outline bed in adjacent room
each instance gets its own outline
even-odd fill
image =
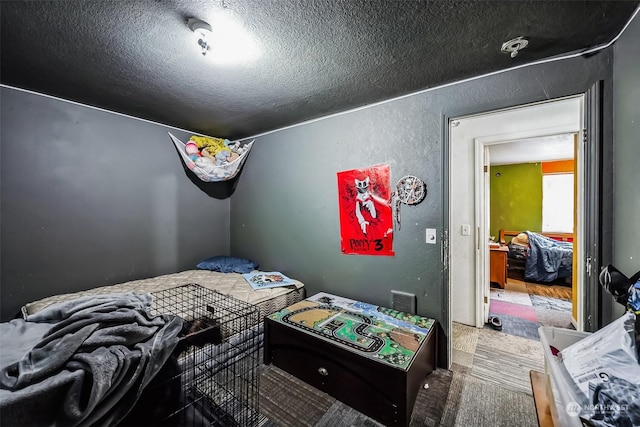
[[[499,240],[502,245],[508,243],[508,268],[510,276],[521,277],[526,281],[541,283],[550,283],[560,281],[571,282],[573,263],[573,233],[555,233],[523,231],[513,231],[499,230]]]

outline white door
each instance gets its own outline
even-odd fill
[[[476,276],[480,282],[480,299],[482,318],[476,320],[482,324],[488,322],[490,302],[490,263],[488,250],[490,215],[490,154],[488,145],[483,144],[481,140],[476,139],[475,144],[476,184],[476,223],[480,225],[477,228],[476,254],[477,266]]]
[[[485,178],[477,175],[478,146],[486,146],[529,138],[569,133],[582,133],[584,96],[576,96],[468,117],[452,119],[449,124],[450,138],[449,181],[450,185],[449,228],[450,244],[449,277],[451,316],[452,321],[482,328],[485,321],[484,292],[488,282],[488,250],[479,250],[480,246],[487,246],[488,236],[488,214],[481,220],[478,210],[487,206],[478,206],[478,193]]]

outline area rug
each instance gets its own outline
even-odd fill
[[[571,312],[572,306],[571,301],[567,300],[550,297],[541,296],[535,295],[531,295],[530,298],[534,307],[538,307],[560,311]]]
[[[533,340],[538,340],[539,336],[538,329],[540,325],[538,322],[534,322],[514,316],[492,313],[490,309],[489,316],[497,316],[502,323],[502,327],[500,331],[506,334],[513,335]],[[483,328],[488,329],[494,329],[494,327],[486,323]]]
[[[535,340],[539,340],[538,326],[552,326],[566,328],[573,328],[571,321],[571,300],[555,297],[566,289],[559,287],[548,290],[547,295],[540,295],[541,284],[535,288],[536,294],[530,294],[511,289],[492,289],[489,310],[489,316],[497,316],[502,323],[501,332],[512,335]],[[483,328],[493,329],[493,325],[487,324]]]
[[[538,321],[535,310],[532,306],[528,306],[524,305],[511,303],[494,299],[490,300],[490,312],[496,315],[508,315],[514,317],[516,317],[533,322],[537,322]]]
[[[501,332],[512,335],[535,340],[539,339],[538,328],[540,325],[534,308],[531,306],[503,301],[495,299],[491,299],[489,309],[489,317],[495,316],[499,318],[502,324]],[[485,324],[484,328],[495,328],[489,324]]]
[[[551,326],[571,329],[575,329],[572,323],[572,304],[570,300],[535,295],[531,295],[532,304],[540,323],[545,326]]]
[[[260,413],[267,421],[262,424],[269,427],[282,426],[288,427],[301,426],[326,427],[342,426],[363,427],[378,427],[383,425],[326,394],[308,385],[273,365],[263,365],[260,380]],[[436,426],[440,425],[449,393],[453,372],[445,369],[437,369],[425,378],[424,383],[429,387],[420,389],[413,410],[410,426]]]

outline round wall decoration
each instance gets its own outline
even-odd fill
[[[405,204],[412,205],[420,203],[425,197],[427,193],[426,184],[420,179],[411,175],[407,175],[399,180],[396,186],[396,194],[399,200]]]
[[[416,205],[426,198],[427,190],[426,184],[420,179],[412,175],[408,175],[401,178],[396,185],[394,195],[396,200],[395,205],[395,218],[398,225],[398,230],[400,227],[400,203],[404,203],[410,205]]]

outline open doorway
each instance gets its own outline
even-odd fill
[[[486,326],[512,335],[538,340],[538,326],[551,326],[574,329],[577,324],[577,286],[572,285],[577,272],[574,268],[574,245],[576,225],[575,205],[577,188],[574,177],[577,134],[568,133],[488,145],[488,192],[485,199],[488,203],[484,207],[489,219],[489,241],[485,254],[489,259],[489,318]]]
[[[451,321],[482,328],[488,319],[489,297],[489,268],[488,249],[490,220],[487,209],[489,147],[496,144],[562,134],[582,134],[584,103],[583,96],[571,97],[473,116],[451,119],[450,124],[450,165],[449,169],[450,197],[449,223],[450,255],[449,281],[450,287]],[[578,172],[577,221],[582,224],[581,218],[584,214],[581,175],[585,155],[579,150],[576,157],[576,168]],[[578,272],[582,270],[580,265],[582,257],[578,256],[576,264]],[[581,323],[581,310],[578,306],[577,323]],[[581,231],[580,227],[576,232],[576,241],[580,241]],[[578,293],[580,289],[581,277],[577,277]]]
[[[456,325],[462,325],[463,335],[469,337],[478,335],[465,327],[482,331],[488,319],[490,302],[489,275],[489,255],[490,219],[486,209],[490,200],[488,192],[488,172],[490,156],[488,148],[492,145],[563,134],[578,135],[579,141],[583,141],[585,94],[472,116],[450,119],[449,124],[449,263],[450,316],[451,324],[450,360],[456,360],[456,355],[467,357],[468,349],[453,341],[460,330]],[[575,165],[578,189],[576,195],[576,221],[580,224],[585,224],[585,210],[584,179],[586,163],[583,143],[575,153]],[[584,247],[578,244],[576,250],[576,260],[573,264],[578,276],[572,282],[576,289],[577,311],[576,316],[578,330],[583,322],[584,310],[583,303],[587,298],[582,294],[584,282]],[[575,240],[579,242],[584,232],[583,227],[576,227]],[[539,350],[534,341],[529,341],[533,344],[532,351]]]
[[[608,200],[612,190],[607,171],[611,170],[610,156],[606,148],[607,141],[603,125],[603,81],[597,81],[586,93],[470,116],[448,119],[447,158],[448,176],[445,180],[447,198],[443,248],[443,262],[446,268],[448,326],[451,333],[447,338],[447,352],[449,363],[455,359],[454,350],[457,324],[481,332],[488,317],[489,297],[489,262],[486,249],[489,237],[489,217],[484,210],[488,181],[485,176],[488,169],[488,146],[496,143],[563,134],[577,134],[577,148],[575,153],[576,209],[574,252],[575,256],[573,264],[576,275],[572,281],[577,293],[577,329],[591,332],[600,328],[609,315],[601,301],[603,291],[598,282],[599,268],[611,258],[611,245],[608,232],[611,227],[612,216],[603,207],[603,202]],[[535,344],[530,350],[540,351],[539,341],[525,340]],[[495,359],[494,352],[488,351],[486,361]],[[476,343],[477,339],[469,339],[468,343]]]

